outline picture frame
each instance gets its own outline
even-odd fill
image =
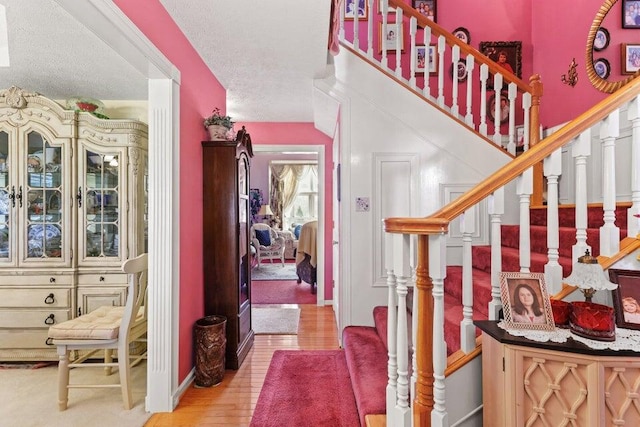
[[[420,46],[416,46],[416,68],[415,70],[416,74],[423,73],[427,72],[426,67],[427,54],[429,59],[429,74],[437,74],[437,63],[438,59],[437,50],[435,45],[431,45],[427,46],[422,45]]]
[[[465,28],[463,27],[459,27],[452,31],[454,36],[455,36],[463,42],[467,44],[470,44],[471,40],[469,31]]]
[[[403,28],[402,21],[399,26],[397,23],[387,23],[387,34],[383,36],[382,22],[379,23],[379,32],[378,30],[379,38],[378,44],[379,48],[378,53],[382,53],[383,45],[389,53],[396,53],[396,38],[400,36],[400,41],[402,48],[401,52],[404,52],[404,45]]]
[[[594,70],[599,77],[603,79],[607,79],[609,76],[611,71],[611,67],[609,61],[603,57],[593,61]]]
[[[456,65],[452,64],[450,70],[451,76],[453,80],[454,76],[454,73],[457,73],[458,77],[458,83],[460,83],[465,82],[468,76],[468,72],[466,62],[465,60],[459,60],[457,64]]]
[[[501,296],[503,307],[505,327],[515,329],[525,329],[551,331],[555,329],[552,310],[543,272],[542,273],[500,272],[500,278]]]
[[[387,13],[390,14],[395,14],[395,8],[390,5],[389,4]],[[381,14],[382,12],[382,1],[384,0],[378,0],[378,13]]]
[[[621,0],[621,7],[622,29],[636,29],[640,28],[640,0]]]
[[[593,51],[601,51],[608,47],[610,40],[610,35],[608,30],[603,27],[599,27],[596,33],[593,44]]]
[[[621,70],[622,74],[635,74],[636,71],[640,70],[640,44],[630,43],[621,43]]]
[[[510,103],[508,97],[507,91],[500,91],[500,100],[501,110],[500,123],[502,124],[508,122],[509,116]],[[489,118],[491,123],[494,123],[495,119],[494,115],[495,109],[496,95],[495,91],[489,98],[487,102],[487,114]]]
[[[506,54],[506,61],[503,66],[506,70],[511,72],[519,78],[522,78],[522,41],[482,41],[479,45],[479,51],[492,60],[501,65],[500,58],[501,54]]]
[[[368,0],[345,0],[344,4],[345,9],[344,20],[354,20],[355,15],[354,11],[355,1],[358,1],[358,20],[366,20],[368,17]]]
[[[609,277],[611,282],[619,284],[612,292],[616,321],[616,325],[621,328],[640,330],[640,270],[609,269]],[[631,311],[634,304],[635,310]]]
[[[413,8],[426,17],[432,21],[437,23],[437,7],[436,0],[412,0],[411,4]]]

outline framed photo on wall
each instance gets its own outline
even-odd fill
[[[640,69],[640,44],[623,43],[621,46],[621,58],[622,62],[621,66],[622,74],[633,74]]]
[[[610,39],[610,35],[607,29],[603,27],[599,27],[597,31],[595,37],[593,47],[593,51],[601,51],[605,49],[609,45]]]
[[[479,45],[479,51],[510,73],[515,74],[518,78],[522,78],[522,55],[521,51],[522,41],[511,41],[507,42],[503,41],[482,41]],[[493,87],[493,79],[491,76],[487,81],[487,87],[492,90]]]
[[[593,61],[594,69],[595,71],[598,76],[603,79],[607,79],[610,75],[611,69],[610,65],[607,59],[603,58],[599,58],[599,59]]]
[[[554,330],[555,326],[549,297],[547,290],[543,273],[500,272],[501,296],[504,314],[504,321],[507,328],[520,329],[547,330]]]
[[[355,13],[356,7],[356,1],[357,3],[358,19],[363,20],[367,19],[368,15],[368,0],[345,0],[345,20],[354,20]]]
[[[499,103],[500,103],[499,108],[500,114],[499,121],[501,124],[507,122],[509,118],[510,105],[507,92],[503,90],[500,94]],[[493,123],[495,119],[496,97],[495,91],[489,98],[487,104],[487,114],[491,122]]]
[[[629,29],[640,29],[640,0],[621,0],[622,14],[621,12],[622,20],[622,28]]]
[[[436,0],[412,0],[412,7],[426,17],[434,22],[437,22],[436,13]]]
[[[635,270],[609,269],[609,277],[611,282],[618,284],[618,288],[614,289],[612,292],[616,321],[616,325],[621,328],[640,330],[640,271]]]
[[[438,59],[436,51],[436,45],[431,45],[427,46],[421,45],[423,46],[416,46],[416,73],[425,73],[427,65],[427,59],[428,61],[428,72],[431,74],[435,74],[437,71],[437,61]]]
[[[379,33],[379,53],[382,53],[383,45],[389,53],[395,53],[397,49],[397,40],[400,39],[400,44],[402,48],[401,52],[404,52],[404,48],[403,29],[402,22],[399,26],[397,23],[387,23],[386,34],[383,34],[383,28],[382,23],[380,21],[378,35]]]

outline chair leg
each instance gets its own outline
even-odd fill
[[[121,342],[118,349],[118,365],[124,408],[129,411],[133,406],[132,401],[132,396],[130,380],[130,361],[129,346],[127,342]]]
[[[112,363],[113,361],[113,350],[111,349],[105,349],[104,358],[104,362],[107,363]],[[106,366],[104,367],[105,375],[108,376],[112,374],[112,367],[110,366]]]
[[[69,351],[65,345],[60,345],[56,347],[59,358],[58,371],[58,402],[59,410],[63,411],[67,409],[68,401],[69,368]]]

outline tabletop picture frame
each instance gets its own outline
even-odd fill
[[[640,330],[640,271],[636,270],[616,269],[609,269],[609,277],[611,282],[618,284],[618,287],[612,291],[616,322],[617,327],[628,329]]]
[[[555,327],[550,301],[543,273],[500,272],[500,278],[501,296],[504,315],[504,323],[507,328],[552,331]],[[529,308],[533,316],[528,315]]]

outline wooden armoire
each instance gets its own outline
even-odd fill
[[[203,249],[204,281],[204,305],[205,315],[221,315],[227,317],[226,330],[226,369],[238,369],[253,344],[254,338],[251,319],[251,281],[250,218],[249,181],[250,159],[253,155],[250,137],[244,127],[237,134],[236,141],[203,141]]]

